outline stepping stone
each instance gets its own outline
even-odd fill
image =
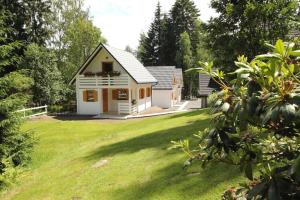
[[[101,160],[99,161],[93,165],[92,164],[92,168],[96,168],[96,169],[101,167],[107,164],[108,162],[108,160]]]

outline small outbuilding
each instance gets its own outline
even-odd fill
[[[174,66],[147,66],[146,68],[152,75],[158,81],[156,85],[153,85],[152,90],[152,104],[153,106],[157,106],[163,108],[170,108],[177,104],[181,101],[181,94],[183,86],[183,78],[182,69],[178,68]]]
[[[208,97],[213,91],[217,91],[220,90],[219,86],[209,75],[205,74],[199,73],[199,82],[198,95],[201,100],[201,107],[203,108],[207,107],[208,101]]]

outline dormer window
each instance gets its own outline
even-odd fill
[[[102,72],[108,73],[113,72],[113,63],[111,62],[102,62]]]

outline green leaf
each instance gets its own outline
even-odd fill
[[[282,107],[282,111],[283,115],[287,118],[291,118],[295,116],[296,110],[295,105],[291,104],[287,104]]]
[[[248,68],[250,71],[252,68],[250,66],[245,63],[241,62],[235,62],[235,65],[242,68]],[[253,70],[252,69],[252,71],[253,71]]]
[[[276,59],[281,60],[282,59],[280,55],[272,53],[273,54],[265,54],[259,55],[254,58],[257,60],[261,60]]]
[[[252,164],[250,162],[246,165],[245,170],[245,174],[248,179],[253,180],[253,173]]]
[[[291,72],[293,74],[294,73],[295,65],[294,64],[290,64],[289,67],[290,74]]]
[[[260,194],[264,193],[264,192],[267,188],[267,183],[265,182],[261,182],[263,183],[260,183],[256,185],[249,191],[248,196],[247,194],[248,199],[252,199],[257,196],[259,195],[263,196]]]
[[[266,42],[265,45],[267,47],[272,50],[275,50],[275,46],[270,44]]]
[[[230,108],[230,104],[226,102],[222,105],[222,107],[221,108],[223,112],[228,112],[229,108]]]
[[[296,51],[291,51],[290,54],[292,56],[299,57],[300,55],[300,50],[294,50]]]
[[[275,45],[276,52],[283,56],[284,56],[285,52],[285,48],[284,43],[283,41],[279,39],[279,41],[278,39]]]
[[[276,184],[275,180],[273,179],[272,183],[268,190],[268,200],[281,200],[280,194]]]
[[[300,181],[300,154],[297,159],[295,161],[292,167],[292,174],[295,174],[296,179],[299,183]]]

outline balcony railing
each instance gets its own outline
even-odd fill
[[[100,87],[119,86],[125,86],[129,85],[129,83],[130,79],[128,75],[124,74],[123,75],[110,77],[110,76],[105,77],[95,76],[90,76],[88,77],[81,75],[78,77],[78,84],[79,88],[96,87]]]

